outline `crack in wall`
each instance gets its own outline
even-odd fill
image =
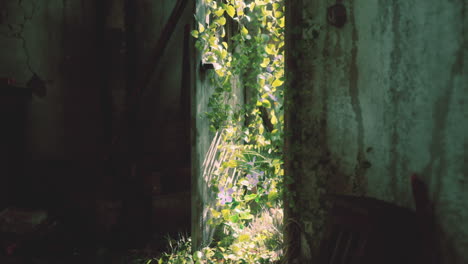
[[[10,23],[7,25],[8,29],[8,32],[0,32],[0,36],[2,36],[6,38],[15,39],[21,40],[22,44],[22,48],[24,52],[26,59],[26,65],[30,73],[37,75],[34,70],[31,64],[31,60],[30,53],[27,47],[27,43],[26,39],[24,35],[24,31],[26,24],[32,20],[35,15],[37,11],[37,4],[35,1],[31,1],[32,5],[32,9],[29,15],[23,3],[23,0],[18,0],[18,5],[23,13],[23,19],[22,23]],[[7,11],[4,12],[8,13]]]
[[[33,18],[37,10],[37,6],[35,1],[31,1],[32,5],[32,8],[31,13],[28,17],[26,10],[26,9],[23,4],[23,0],[19,0],[18,3],[21,9],[23,10],[24,14],[24,20],[22,24],[20,24],[21,28],[19,33],[18,34],[18,38],[22,40],[22,45],[26,58],[26,62],[28,69],[33,75],[37,75],[35,71],[33,69],[31,64],[31,60],[29,51],[27,47],[26,39],[23,35],[25,26],[27,22],[30,22]]]

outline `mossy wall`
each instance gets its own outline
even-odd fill
[[[410,175],[414,172],[419,174],[430,189],[430,196],[435,208],[441,263],[468,263],[468,225],[468,166],[468,141],[466,136],[468,111],[468,80],[467,1],[343,1],[348,19],[342,28],[336,27],[327,22],[327,7],[334,5],[335,1],[318,0],[314,1],[287,0],[287,69],[289,81],[287,101],[286,128],[286,174],[294,180],[289,186],[290,194],[297,210],[288,210],[287,215],[299,221],[287,222],[293,235],[291,242],[296,250],[295,257],[300,263],[306,263],[317,256],[326,207],[322,199],[324,194],[331,193],[366,195],[407,207],[414,208],[410,186]]]

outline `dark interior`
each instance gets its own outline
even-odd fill
[[[187,1],[154,3],[154,14],[148,13],[150,3],[134,1],[106,1],[77,1],[58,3],[5,1],[0,4],[1,13],[2,45],[25,43],[22,54],[8,55],[6,50],[1,51],[3,59],[0,71],[0,184],[0,211],[2,215],[0,235],[1,256],[0,263],[111,263],[128,263],[133,255],[153,255],[166,248],[166,237],[190,233],[190,192],[191,170],[189,75],[182,68],[182,62],[188,63],[189,47],[183,30],[190,21],[191,8],[187,8]],[[24,29],[31,28],[45,42],[35,41]],[[178,58],[181,60],[171,66],[160,66]],[[50,67],[57,67],[53,74]]]

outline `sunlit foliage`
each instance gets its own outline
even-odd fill
[[[205,17],[197,19],[198,28],[191,33],[197,39],[196,46],[201,52],[203,63],[213,65],[214,70],[208,72],[210,79],[216,90],[209,101],[210,111],[206,114],[210,121],[210,129],[215,132],[222,132],[224,144],[219,145],[219,151],[232,153],[227,160],[220,156],[219,160],[223,164],[213,172],[210,185],[217,196],[218,202],[216,208],[210,208],[212,218],[209,223],[218,231],[213,244],[191,255],[186,252],[182,262],[164,262],[168,263],[272,263],[280,258],[279,254],[281,246],[281,221],[277,220],[273,228],[265,227],[264,231],[253,232],[255,224],[266,219],[265,213],[281,210],[283,186],[283,132],[284,120],[283,116],[284,66],[284,28],[285,24],[283,0],[205,0]],[[247,101],[235,97],[236,91],[244,91]]]

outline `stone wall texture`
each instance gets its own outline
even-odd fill
[[[399,1],[342,1],[347,11],[347,21],[341,29],[327,23],[327,10],[335,1],[319,0],[311,1],[287,0],[287,53],[289,81],[286,148],[287,166],[286,174],[293,177],[294,183],[288,187],[297,193],[293,199],[300,211],[289,213],[299,218],[301,233],[299,255],[302,261],[315,257],[324,218],[323,194],[332,193],[363,195],[374,197],[405,207],[414,208],[410,184],[410,175],[417,172],[430,189],[430,197],[435,207],[441,263],[468,263],[468,184],[468,138],[468,81],[467,2],[463,0],[455,1],[419,0]]]

